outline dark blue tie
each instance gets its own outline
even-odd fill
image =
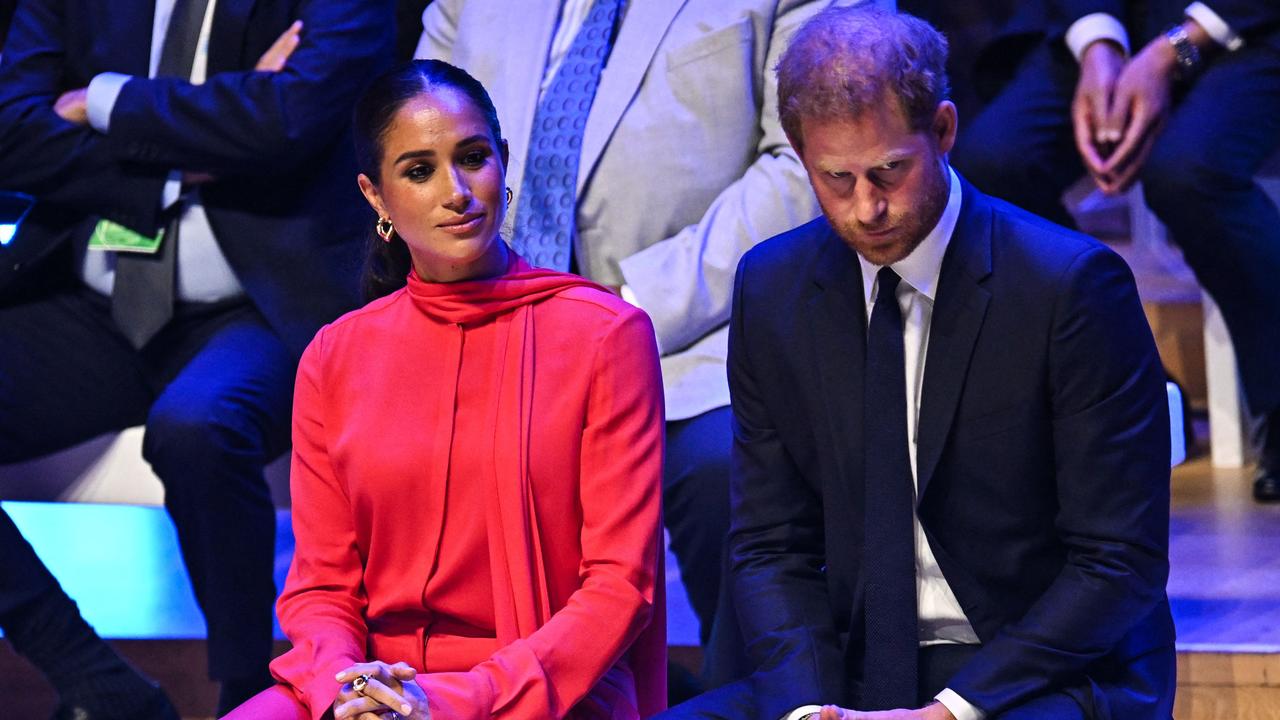
[[[913,516],[914,510],[914,486],[908,451],[903,320],[896,296],[900,277],[888,266],[878,273],[878,293],[868,328],[864,382],[865,534],[864,538],[865,614],[866,641],[863,696],[859,709],[880,710],[916,706],[918,644]]]
[[[515,220],[512,245],[516,251],[536,266],[562,270],[569,270],[576,224],[576,191],[583,133],[603,67],[611,49],[615,26],[622,0],[595,0],[553,80],[540,101],[534,119]]]

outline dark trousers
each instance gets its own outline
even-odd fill
[[[1280,213],[1253,178],[1280,146],[1280,52],[1255,43],[1233,53],[1219,54],[1190,86],[1176,90],[1174,107],[1140,175],[1148,205],[1166,225],[1201,284],[1218,304],[1231,334],[1248,405],[1254,414],[1269,414],[1280,408],[1280,255]],[[1063,191],[1085,172],[1072,139],[1070,104],[1078,77],[1076,62],[1061,43],[1040,46],[1025,58],[1014,77],[990,105],[963,129],[951,158],[954,166],[980,189],[1067,226],[1072,222],[1060,201]]]
[[[3,619],[11,612],[30,603],[58,584],[4,510],[0,508],[0,630],[12,631],[4,626]]]
[[[727,576],[728,558],[729,503],[728,490],[730,454],[732,443],[731,411],[727,406],[687,419],[668,422],[666,426],[666,452],[664,470],[664,518],[684,586],[700,625],[700,641],[704,651],[703,683],[708,687],[714,687],[746,675],[749,670],[729,586],[723,579]]]
[[[762,717],[754,699],[762,686],[751,677],[722,687],[679,705],[657,716],[655,720],[758,720]],[[921,648],[919,656],[919,687],[918,706],[925,706],[945,687],[950,679],[977,652],[977,646],[939,645]],[[1007,711],[992,720],[1088,720],[1079,703],[1066,693],[1048,693]],[[834,705],[839,699],[833,698],[823,701]]]
[[[210,676],[218,680],[265,677],[272,646],[273,567],[275,515],[262,471],[265,464],[287,448],[295,359],[248,302],[178,306],[174,319],[141,351],[135,351],[115,329],[108,300],[79,285],[30,297],[9,299],[0,304],[0,462],[11,463],[47,454],[101,434],[145,423],[143,455],[165,485],[165,504],[173,520],[195,594],[207,622]],[[17,588],[49,581],[37,572],[25,577],[7,561],[0,565],[0,586]],[[15,541],[0,535],[6,560]]]

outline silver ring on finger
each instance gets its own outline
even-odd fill
[[[368,684],[371,679],[371,675],[364,673],[357,676],[351,683],[351,685],[353,692],[363,695]]]

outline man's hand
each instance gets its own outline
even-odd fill
[[[820,720],[955,720],[955,716],[943,705],[935,701],[923,708],[915,709],[900,709],[885,711],[877,711],[863,712],[841,708],[837,706],[824,706],[820,715]]]
[[[255,66],[255,71],[268,72],[278,72],[284,68],[289,58],[300,42],[300,36],[303,26],[302,20],[295,20],[278,38],[273,44],[259,59]]]
[[[63,119],[72,123],[84,126],[88,126],[87,105],[87,88],[80,88],[64,92],[54,104],[54,111]]]
[[[1080,74],[1071,108],[1075,142],[1088,173],[1096,179],[1101,175],[1105,160],[1122,136],[1122,126],[1109,122],[1115,87],[1125,62],[1124,52],[1113,42],[1105,40],[1091,43],[1081,57]]]
[[[1142,49],[1124,69],[1117,80],[1112,105],[1107,122],[1107,127],[1123,127],[1123,132],[1114,150],[1094,177],[1099,187],[1106,193],[1118,193],[1127,189],[1137,177],[1169,112],[1172,85],[1176,56],[1172,47],[1162,34]]]
[[[1098,186],[1108,193],[1118,193],[1128,188],[1138,176],[1170,111],[1172,87],[1177,59],[1175,50],[1163,33],[1147,44],[1123,70],[1117,82],[1108,125],[1117,124],[1125,129],[1117,147],[1102,168],[1103,179]],[[1188,18],[1182,25],[1190,41],[1205,55],[1212,50],[1213,41],[1200,25]]]
[[[416,677],[416,671],[406,663],[400,661],[391,666],[383,662],[356,664],[338,673],[335,678],[342,685],[332,706],[335,720],[386,720],[392,713],[418,720],[430,720],[431,716],[426,695],[418,684],[412,680]],[[352,683],[362,675],[367,675],[369,680],[358,692]]]

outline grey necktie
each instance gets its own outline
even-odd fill
[[[172,318],[174,306],[176,260],[179,223],[183,204],[179,202],[170,208],[162,242],[155,254],[121,253],[117,255],[112,297],[112,316],[121,331],[135,348],[141,348]],[[189,80],[208,0],[176,0],[166,32],[155,77],[176,77]]]
[[[538,105],[534,119],[514,227],[513,248],[534,265],[564,271],[569,269],[576,223],[576,191],[583,133],[603,67],[611,49],[615,25],[623,0],[595,0],[554,78]]]

